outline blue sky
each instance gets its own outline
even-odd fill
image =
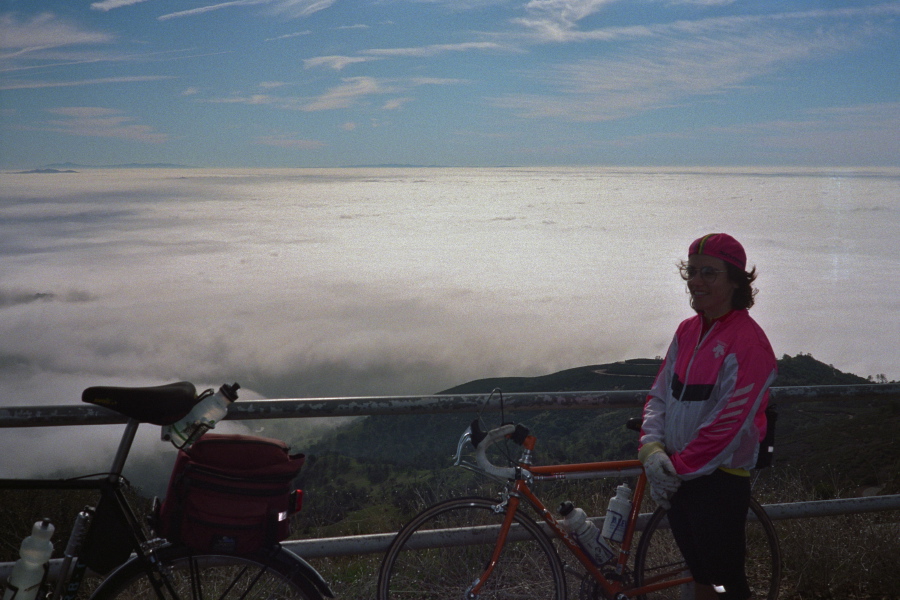
[[[479,166],[594,165],[652,166],[783,165],[837,167],[900,166],[900,2],[856,0],[535,0],[528,2],[493,0],[367,0],[0,0],[0,168],[30,168],[69,161],[83,164],[174,163],[200,167],[323,167],[382,164]]]

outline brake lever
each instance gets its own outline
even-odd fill
[[[471,426],[465,430],[459,440],[454,463],[454,466],[459,466],[464,464],[462,460],[462,456],[463,450],[466,444],[472,442],[472,435]]]

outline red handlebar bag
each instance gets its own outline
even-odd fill
[[[199,552],[249,553],[263,546],[272,545],[289,537],[292,506],[293,481],[304,463],[304,454],[291,455],[287,445],[280,440],[244,435],[207,433],[188,449],[179,452],[160,513],[160,533],[171,542],[180,542]]]

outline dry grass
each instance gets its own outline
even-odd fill
[[[896,515],[877,514],[853,515],[786,521],[777,524],[782,545],[785,576],[782,597],[786,599],[900,599],[900,570],[897,565],[900,554],[900,528]]]
[[[900,514],[896,511],[879,512],[775,521],[780,540],[783,558],[782,598],[786,600],[817,600],[840,599],[893,600],[900,599],[900,562]],[[781,471],[762,479],[755,495],[764,503],[798,502],[853,497],[858,489],[843,486],[836,478],[813,481],[807,480],[799,473]]]
[[[776,521],[776,525],[781,541],[784,567],[781,598],[785,600],[900,600],[900,570],[897,566],[900,555],[900,512],[888,512]],[[67,520],[86,501],[76,494],[64,499],[58,494],[40,494],[4,491],[0,498],[0,559],[14,560],[19,540],[29,532],[33,514],[52,516],[61,526],[56,539],[65,539]],[[819,477],[811,481],[799,473],[780,468],[761,475],[754,490],[761,503],[798,502],[852,496],[859,490]],[[358,600],[373,598],[381,555],[310,560],[332,585],[339,598]],[[541,489],[541,496],[547,498],[572,498],[592,514],[602,513],[612,489],[594,489],[583,483],[552,489]],[[353,533],[377,532],[391,529],[398,516],[375,518],[376,507],[370,507],[348,516],[355,524]],[[432,499],[435,494],[423,493],[422,498]],[[571,589],[570,597],[577,598],[577,589]],[[491,494],[485,490],[468,490],[475,493]],[[440,493],[443,497],[448,490],[442,489]]]
[[[900,554],[900,514],[896,511],[787,520],[774,522],[780,538],[783,558],[783,574],[780,598],[784,600],[900,600],[900,570],[897,565]],[[843,489],[836,482],[808,481],[796,473],[774,470],[760,478],[754,492],[761,503],[799,502],[852,496],[855,490]],[[380,556],[316,560],[312,562],[331,583],[340,598],[364,599],[373,598]],[[562,492],[563,496],[579,499],[586,510],[604,510],[609,490],[582,490],[583,494],[578,494],[578,486]],[[568,590],[570,598],[577,598],[578,592],[577,588]]]

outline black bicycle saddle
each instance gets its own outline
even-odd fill
[[[81,401],[110,409],[141,422],[151,423],[155,425],[171,425],[188,414],[198,400],[195,387],[192,383],[183,381],[160,386],[146,387],[123,387],[97,386],[84,389]]]

